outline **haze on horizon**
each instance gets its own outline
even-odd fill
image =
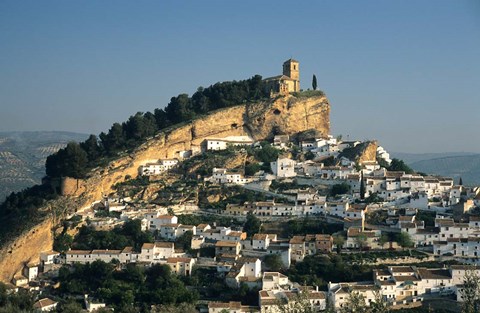
[[[419,1],[375,1],[309,2],[293,7],[286,1],[246,1],[236,2],[214,1],[84,1],[80,2],[46,1],[8,1],[0,1],[0,131],[58,130],[97,134],[108,129],[115,122],[122,122],[138,111],[152,111],[167,104],[170,98],[181,93],[193,94],[199,86],[208,86],[219,81],[245,79],[257,74],[267,77],[280,74],[283,61],[291,57],[300,61],[302,89],[311,88],[312,75],[316,73],[319,89],[325,91],[331,103],[332,134],[354,139],[376,139],[390,151],[415,153],[467,151],[480,153],[480,145],[476,144],[480,117],[480,105],[477,94],[480,89],[480,2],[475,0],[455,1],[443,0]]]

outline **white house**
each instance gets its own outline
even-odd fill
[[[248,146],[253,144],[254,142],[253,138],[252,138],[248,136],[227,136],[229,137],[221,138],[208,138],[205,140],[205,144],[206,150],[223,150],[227,149],[228,146],[241,146],[243,145]]]
[[[171,257],[167,259],[167,263],[166,264],[171,268],[172,272],[174,272],[178,275],[185,276],[189,276],[192,274],[192,270],[196,260],[195,258],[179,257]]]
[[[208,181],[213,183],[222,184],[232,184],[243,185],[253,181],[253,178],[248,178],[244,177],[241,173],[231,172],[224,168],[213,168],[213,172],[211,177],[205,178],[205,181]]]
[[[59,303],[49,298],[43,298],[34,303],[33,308],[38,312],[47,312],[54,311],[56,308],[58,304]]]
[[[148,163],[139,167],[139,174],[144,176],[157,175],[169,170],[176,166],[178,163],[178,159],[161,159],[157,162],[153,163]]]
[[[271,162],[271,167],[273,174],[274,175],[278,177],[294,177],[296,176],[295,169],[296,162],[294,160],[287,158],[278,158],[276,162]]]

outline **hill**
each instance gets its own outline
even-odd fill
[[[65,146],[69,141],[81,141],[86,139],[87,135],[78,133],[55,131],[39,131],[37,132],[0,132],[0,203],[12,192],[16,192],[41,182],[41,178],[45,175],[45,161],[47,157]]]
[[[462,178],[464,185],[480,185],[480,154],[467,152],[434,153],[425,153],[421,154],[392,152],[392,156],[403,160],[416,171],[445,176],[453,177],[457,183],[460,176]]]
[[[78,212],[90,207],[91,203],[114,191],[113,186],[136,177],[140,166],[153,160],[178,157],[179,151],[199,151],[206,138],[223,138],[229,136],[249,136],[257,141],[272,139],[275,134],[294,135],[313,128],[325,135],[330,132],[330,104],[323,93],[309,94],[300,93],[294,95],[284,96],[251,102],[219,109],[197,117],[164,128],[153,136],[145,139],[139,146],[108,156],[103,156],[97,160],[96,167],[88,170],[84,178],[53,177],[50,185],[38,186],[20,194],[9,197],[0,207],[0,217],[10,226],[0,229],[0,281],[9,281],[22,266],[24,261],[36,259],[41,251],[51,249],[53,242],[52,229],[73,212]],[[29,221],[24,223],[19,221]]]
[[[475,155],[453,156],[433,159],[423,160],[409,164],[411,167],[418,171],[452,177],[458,182],[459,177],[462,177],[463,183],[466,185],[480,185],[480,154]]]
[[[402,160],[409,165],[421,161],[445,158],[451,157],[466,156],[476,155],[478,153],[468,152],[455,152],[433,153],[411,153],[395,152],[391,152],[392,157],[397,158]]]

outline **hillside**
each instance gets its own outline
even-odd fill
[[[476,155],[478,153],[468,152],[456,152],[434,153],[414,153],[394,152],[390,152],[391,156],[398,159],[402,160],[409,165],[421,161],[451,157]]]
[[[62,179],[59,186],[63,195],[54,200],[46,201],[43,206],[34,210],[31,214],[35,219],[28,229],[12,229],[15,233],[4,232],[4,239],[8,239],[0,252],[0,280],[9,281],[25,260],[38,258],[39,250],[52,245],[52,236],[47,236],[46,232],[54,225],[60,221],[61,217],[90,206],[92,202],[113,191],[112,187],[116,184],[137,176],[139,166],[154,160],[177,157],[179,151],[186,151],[194,149],[199,149],[206,138],[221,138],[229,136],[250,136],[256,140],[272,139],[273,135],[279,133],[291,135],[313,128],[325,135],[330,133],[330,105],[327,98],[323,95],[306,97],[302,96],[288,96],[245,104],[217,110],[205,116],[180,124],[174,125],[160,132],[129,153],[121,153],[113,160],[104,166],[98,167],[89,172],[86,179]],[[42,246],[31,247],[30,243],[37,242],[37,234],[49,239],[42,240]],[[49,228],[38,227],[42,223]],[[26,236],[30,237],[28,241],[22,240]]]
[[[12,192],[18,191],[41,182],[41,178],[45,175],[45,161],[47,157],[65,146],[69,141],[81,141],[86,139],[88,135],[68,132],[52,131],[48,132],[44,131],[36,132],[0,132],[0,204],[4,200],[6,196]]]
[[[475,155],[453,156],[417,161],[409,164],[412,168],[418,171],[445,176],[453,177],[457,183],[460,176],[462,178],[464,185],[480,185],[480,153]]]
[[[457,183],[460,176],[462,178],[464,185],[480,185],[480,154],[468,152],[433,153],[424,153],[423,154],[391,152],[391,156],[403,160],[416,171],[432,174],[453,177]]]

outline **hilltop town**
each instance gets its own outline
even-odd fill
[[[132,166],[126,167],[122,161],[112,161],[107,169],[97,168],[90,178],[75,180],[75,188],[64,188],[64,197],[88,199],[87,204],[71,210],[53,230],[54,242],[50,249],[35,252],[36,257],[21,260],[22,267],[13,273],[5,286],[13,293],[27,290],[36,297],[34,306],[38,311],[61,310],[68,304],[90,312],[98,310],[168,312],[177,306],[185,312],[366,312],[374,306],[379,313],[397,309],[415,313],[418,308],[432,305],[435,311],[460,308],[465,300],[465,278],[480,276],[480,188],[428,173],[417,173],[400,160],[393,158],[376,140],[364,141],[330,135],[327,103],[321,90],[300,90],[300,63],[292,58],[283,63],[283,74],[262,80],[275,107],[268,107],[269,117],[265,118],[253,110],[238,115],[251,119],[247,127],[228,121],[229,129],[191,135],[187,145],[171,134],[152,138],[136,152],[124,157]],[[316,98],[315,110],[322,110],[321,122],[310,121],[302,127],[280,118],[296,105],[308,105],[302,100]],[[155,140],[174,143],[158,149]],[[106,176],[110,185],[105,187]]]

